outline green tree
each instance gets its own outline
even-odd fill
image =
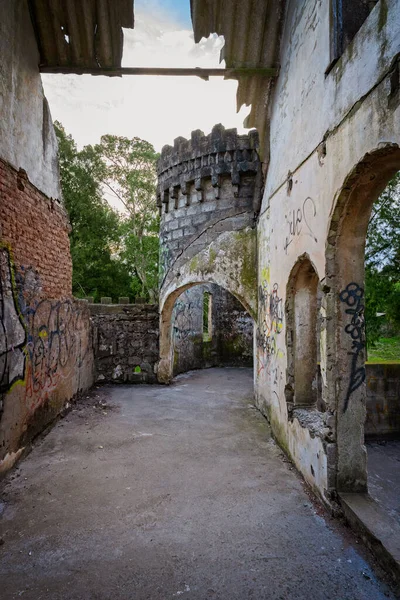
[[[128,296],[132,286],[132,275],[128,265],[119,257],[120,235],[120,217],[103,198],[100,181],[93,166],[92,153],[86,150],[78,151],[75,143],[71,136],[67,135],[62,125],[56,121],[55,128],[58,141],[61,184],[64,201],[71,223],[70,243],[73,266],[73,292],[77,297],[94,296],[97,301],[103,296],[110,296],[115,300],[120,296]]]
[[[399,171],[388,184],[374,205],[368,227],[365,256],[366,286],[366,318],[367,340],[368,345],[373,345],[381,335],[385,320],[395,330],[400,329],[400,172]],[[377,316],[377,313],[385,313],[386,319]]]
[[[131,271],[140,281],[139,291],[136,280],[132,285],[145,298],[155,303],[158,292],[158,248],[159,218],[156,203],[156,186],[157,182],[156,165],[158,155],[150,143],[137,137],[131,139],[110,135],[106,135],[101,138],[100,144],[85,149],[91,159],[94,171],[111,198],[117,199],[123,206],[121,234],[121,256]]]

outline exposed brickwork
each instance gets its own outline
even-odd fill
[[[30,268],[34,270],[39,274],[41,283],[41,297],[54,298],[63,298],[71,295],[72,283],[72,265],[68,233],[69,229],[69,223],[65,210],[58,201],[48,198],[30,183],[24,171],[17,171],[9,165],[0,159],[0,240],[10,248],[15,266],[18,271]]]
[[[31,439],[56,417],[65,404],[77,393],[91,386],[94,378],[92,334],[88,304],[71,298],[72,268],[68,235],[69,225],[65,211],[58,201],[48,198],[30,183],[24,170],[17,171],[0,159],[0,474],[11,466]]]

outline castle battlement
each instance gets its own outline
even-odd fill
[[[259,140],[257,131],[253,130],[244,135],[238,135],[237,129],[226,129],[221,125],[216,125],[207,137],[201,130],[192,131],[190,140],[180,137],[176,138],[173,146],[164,146],[158,164],[158,177],[159,181],[157,199],[158,205],[161,211],[167,213],[172,209],[178,209],[180,193],[186,198],[186,206],[190,206],[193,199],[190,191],[193,186],[200,203],[207,200],[206,189],[209,181],[214,191],[213,198],[218,200],[223,179],[229,179],[235,196],[239,195],[239,188],[243,178],[248,176],[261,179],[261,167],[257,151],[259,146]],[[253,210],[258,213],[259,197]]]

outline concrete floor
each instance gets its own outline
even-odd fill
[[[3,485],[3,509],[0,554],[0,600],[19,598],[35,600],[172,600],[177,598],[197,600],[291,599],[302,600],[370,600],[394,597],[367,564],[362,546],[307,497],[304,484],[273,441],[266,421],[252,406],[252,372],[244,369],[211,369],[182,376],[171,386],[109,387],[98,389],[43,438]]]
[[[387,513],[397,521],[400,521],[400,441],[389,441],[385,442],[370,442],[366,444],[368,456],[368,485],[369,493]]]

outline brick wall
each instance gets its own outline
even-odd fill
[[[91,386],[94,378],[92,333],[87,303],[73,299],[71,295],[72,270],[68,234],[69,226],[66,214],[60,203],[48,198],[30,183],[24,171],[17,171],[0,159],[0,474],[12,465],[29,442],[50,422],[57,416],[64,405],[80,391]]]
[[[69,229],[69,223],[65,210],[58,201],[48,198],[30,183],[24,171],[17,171],[0,159],[0,237],[3,244],[7,244],[10,248],[15,266],[19,270],[31,269],[40,272],[41,290],[41,296],[46,297],[57,298],[71,296],[72,282],[72,265],[68,233]]]

